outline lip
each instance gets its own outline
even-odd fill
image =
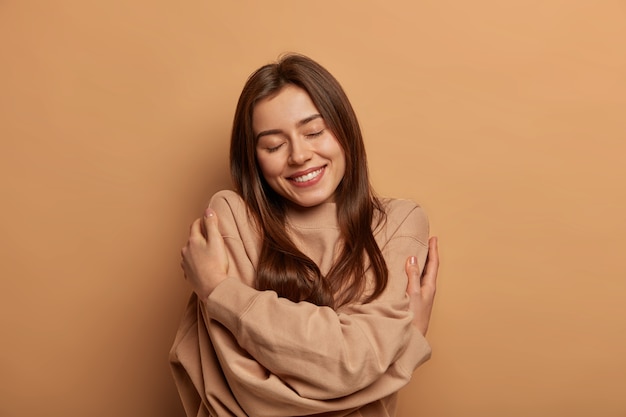
[[[326,165],[315,167],[309,169],[297,172],[287,178],[292,185],[299,187],[306,187],[311,186],[317,184],[321,180],[325,173]],[[306,175],[319,170],[322,171],[315,177],[310,180],[302,182],[295,181],[295,178]]]

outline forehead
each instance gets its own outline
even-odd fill
[[[312,115],[319,113],[316,107],[307,92],[301,88],[293,85],[287,85],[276,94],[259,101],[255,106],[253,110],[253,130],[257,132],[268,129],[287,128]]]

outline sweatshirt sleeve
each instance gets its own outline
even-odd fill
[[[295,303],[277,296],[273,291],[257,291],[238,275],[250,273],[253,263],[244,249],[245,245],[234,237],[240,232],[230,206],[226,207],[218,201],[213,201],[228,245],[234,271],[229,278],[218,286],[208,298],[204,306],[207,319],[216,321],[236,339],[236,344],[215,344],[221,364],[233,390],[242,404],[255,404],[255,414],[259,413],[259,403],[263,403],[268,415],[281,415],[285,405],[293,413],[296,406],[301,413],[323,412],[360,406],[393,393],[408,383],[414,369],[430,356],[430,346],[412,324],[412,316],[409,310],[404,267],[407,256],[416,255],[422,266],[426,257],[428,230],[427,220],[422,210],[413,204],[390,217],[381,245],[389,270],[389,283],[381,296],[371,303],[350,305],[337,311],[305,302]],[[261,401],[269,396],[272,402]]]

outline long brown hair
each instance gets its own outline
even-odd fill
[[[361,132],[354,110],[338,81],[323,67],[309,58],[298,54],[287,54],[275,63],[262,66],[248,78],[238,101],[233,124],[230,153],[231,173],[236,190],[245,201],[262,234],[263,241],[257,270],[257,289],[272,289],[281,296],[297,302],[306,301],[335,308],[360,298],[366,291],[365,271],[371,267],[375,278],[373,288],[366,296],[366,303],[375,299],[386,287],[388,276],[387,267],[372,230],[374,219],[384,220],[384,211],[380,202],[375,196],[369,181],[365,150]],[[261,174],[256,158],[256,141],[252,125],[253,110],[257,102],[277,94],[285,85],[294,85],[306,91],[343,150],[346,158],[345,174],[335,193],[338,220],[342,241],[342,250],[327,275],[323,277],[316,264],[296,247],[285,230],[287,202],[270,187]]]

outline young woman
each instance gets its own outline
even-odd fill
[[[276,63],[261,67],[248,79],[238,102],[232,130],[230,161],[235,190],[215,193],[203,218],[192,223],[189,239],[182,251],[182,270],[194,291],[172,347],[170,361],[187,416],[361,416],[382,417],[395,415],[398,390],[408,383],[415,368],[430,357],[430,347],[424,338],[432,308],[438,264],[436,238],[430,238],[430,257],[427,218],[421,209],[411,201],[375,198],[369,182],[364,146],[356,116],[343,90],[331,74],[310,58],[289,54]]]

